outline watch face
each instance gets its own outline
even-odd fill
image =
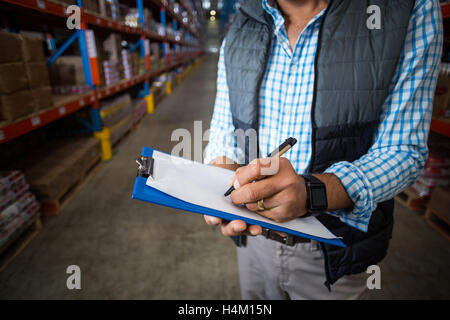
[[[310,197],[311,205],[313,209],[325,209],[327,208],[327,204],[326,191],[324,187],[320,186],[311,186],[310,191],[311,192]]]

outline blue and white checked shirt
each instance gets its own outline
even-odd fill
[[[391,87],[391,93],[384,104],[382,113],[379,115],[380,121],[371,149],[359,159],[353,162],[339,162],[328,168],[326,172],[335,174],[341,181],[354,203],[353,210],[341,210],[328,213],[338,216],[344,223],[366,232],[371,215],[378,203],[389,199],[414,182],[423,168],[428,152],[427,143],[434,96],[442,50],[443,32],[440,4],[437,0],[417,0],[413,10],[402,54]],[[314,61],[318,40],[318,34],[324,11],[318,14],[301,33],[293,51],[290,48],[281,13],[269,4],[268,0],[262,0],[264,8],[272,17],[275,23],[274,37],[267,69],[261,86],[259,100],[261,108],[259,121],[260,155],[264,156],[290,136],[297,138],[298,142],[285,156],[289,159],[298,174],[305,173],[311,159],[311,112],[314,84]],[[210,163],[215,157],[224,156],[243,164],[243,151],[238,148],[235,142],[224,61],[223,43],[218,65],[217,92],[213,116],[211,122],[210,139],[205,151],[204,163]]]

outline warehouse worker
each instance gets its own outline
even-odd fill
[[[248,299],[359,298],[366,288],[368,267],[380,262],[386,255],[393,228],[393,197],[415,181],[424,165],[427,155],[427,140],[443,42],[442,19],[438,0],[370,1],[335,0],[244,0],[222,44],[218,66],[217,95],[211,124],[210,141],[205,152],[205,162],[235,170],[240,167],[232,181],[237,189],[230,195],[234,204],[245,204],[248,209],[278,222],[300,218],[308,212],[318,213],[318,219],[348,246],[344,248],[265,230],[258,226],[247,225],[239,220],[228,222],[212,217],[204,216],[209,225],[220,225],[224,236],[252,235],[237,251],[242,298]],[[271,163],[265,161],[254,161],[249,155],[250,145],[237,144],[234,133],[239,129],[253,129],[257,134],[257,155],[262,158],[290,136],[300,141],[280,161],[278,170],[274,175],[261,176],[261,168]]]

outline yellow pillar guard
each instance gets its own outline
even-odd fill
[[[172,82],[173,81],[169,80],[166,83],[166,94],[168,95],[172,94]]]
[[[94,136],[99,139],[101,143],[102,153],[102,157],[104,161],[110,160],[112,157],[112,152],[111,141],[110,139],[111,133],[109,128],[103,128],[103,130],[99,132],[94,132]]]
[[[155,109],[154,94],[152,93],[151,93],[145,97],[145,98],[147,105],[147,113],[149,114],[153,113]]]

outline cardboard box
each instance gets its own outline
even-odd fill
[[[43,61],[45,60],[44,53],[43,40],[39,38],[22,35],[22,44],[23,58],[25,62],[32,62]]]
[[[85,173],[93,166],[95,162],[101,158],[101,147],[100,140],[95,138],[92,137],[79,139],[73,143],[72,147],[73,151],[72,156],[76,157],[82,169],[82,172]]]
[[[120,62],[121,50],[121,39],[119,35],[115,33],[111,33],[103,42],[103,49],[106,55],[105,60],[118,63]]]
[[[76,182],[79,177],[81,171],[79,166],[74,159],[55,159],[40,157],[34,158],[38,161],[36,165],[25,169],[26,178],[29,182],[31,190],[38,198],[40,200],[58,200],[63,194],[69,190],[72,185]],[[63,163],[62,160],[69,160]]]
[[[133,119],[131,114],[128,115],[128,116],[124,118],[119,122],[112,127],[109,129],[111,129],[111,133],[110,140],[112,145],[116,144],[128,131],[130,131],[133,125]]]
[[[0,41],[2,48],[0,51],[0,63],[19,61],[23,61],[22,44],[22,40],[20,36],[16,34],[8,32],[0,32]]]
[[[99,13],[99,7],[98,0],[83,0],[83,5],[84,9],[88,10],[95,13]]]
[[[85,79],[83,65],[81,56],[61,56],[50,66],[49,71],[50,75],[50,79],[52,86],[71,85],[85,85]]]
[[[26,90],[20,91],[10,94],[6,95],[0,95],[0,120],[5,120],[11,122],[20,118],[28,115],[34,112],[35,108],[34,100],[30,90]]]
[[[46,86],[37,88],[31,90],[35,104],[35,110],[38,111],[47,109],[53,106],[53,99],[52,90],[50,86]]]
[[[50,82],[49,73],[47,66],[45,62],[30,62],[25,65],[29,86],[32,89],[37,87],[50,86]]]
[[[53,140],[38,150],[28,155],[27,159],[22,159],[19,166],[24,168],[26,178],[30,185],[31,189],[40,200],[58,200],[74,186],[95,160],[100,158],[101,152],[100,144],[99,140],[92,138],[61,139]]]
[[[17,91],[24,90],[28,88],[28,79],[25,70],[25,64],[22,62],[16,62],[12,63],[4,63],[0,64],[0,94],[9,94]]]

